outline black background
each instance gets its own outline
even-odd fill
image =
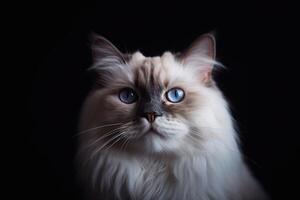
[[[176,3],[142,2],[135,4],[114,2],[109,5],[103,2],[66,2],[45,1],[38,3],[29,3],[23,8],[21,4],[17,13],[17,33],[26,44],[19,50],[14,51],[17,56],[20,52],[27,56],[23,64],[17,66],[23,76],[18,84],[26,87],[27,105],[26,126],[28,130],[21,129],[18,139],[21,143],[17,161],[13,168],[17,178],[12,181],[13,190],[11,196],[19,195],[23,198],[38,199],[82,199],[80,188],[76,184],[73,160],[76,149],[76,126],[81,104],[91,84],[86,70],[91,63],[88,36],[91,30],[106,37],[122,51],[132,52],[138,49],[148,56],[158,55],[167,50],[178,51],[182,50],[201,34],[215,30],[217,41],[217,58],[228,68],[217,73],[215,78],[231,105],[232,111],[238,125],[242,143],[241,147],[253,172],[274,199],[294,199],[298,186],[296,174],[299,146],[296,118],[291,114],[295,111],[297,103],[294,97],[297,92],[296,64],[297,56],[292,55],[296,52],[295,40],[296,36],[295,29],[296,24],[292,5],[271,3],[222,3],[202,1],[192,4],[185,2]]]

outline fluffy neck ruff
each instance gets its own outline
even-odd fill
[[[253,181],[248,171],[243,163],[238,149],[236,143],[230,146],[216,140],[202,144],[202,148],[190,155],[162,156],[153,155],[149,156],[123,153],[115,151],[103,151],[97,156],[90,160],[85,162],[84,171],[85,169],[85,183],[91,186],[93,195],[98,196],[104,196],[111,200],[112,194],[117,199],[143,199],[147,200],[156,199],[204,199],[242,199],[246,187],[249,192],[256,190],[254,187]]]

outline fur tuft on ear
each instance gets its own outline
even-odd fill
[[[215,49],[216,44],[214,35],[211,33],[206,34],[202,35],[191,44],[187,50],[186,50],[181,54],[180,59],[183,64],[184,65],[188,66],[195,67],[200,70],[200,75],[201,81],[205,83],[206,84],[210,83],[212,79],[212,71],[214,67],[214,65],[219,65],[223,66],[220,63],[215,60],[216,52],[216,47]]]
[[[99,68],[102,66],[109,66],[116,65],[125,64],[126,62],[122,53],[110,42],[105,38],[94,33],[91,33],[90,35],[91,47],[93,59],[93,66],[89,69],[91,70]]]

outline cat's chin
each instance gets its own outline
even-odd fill
[[[167,139],[166,136],[163,135],[163,134],[151,127],[146,133],[146,138],[147,136],[150,137],[155,137],[153,138],[159,137],[161,139],[166,140]]]
[[[144,152],[153,154],[154,153],[171,153],[174,151],[170,149],[170,143],[172,143],[172,139],[168,138],[162,134],[157,131],[150,129],[144,136],[142,140],[143,140],[143,145],[139,147],[139,150]]]

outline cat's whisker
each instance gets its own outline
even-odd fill
[[[125,123],[127,124],[124,124],[119,127],[109,131],[110,132],[105,133],[104,135],[97,139],[90,145],[92,145],[105,138],[116,133],[117,132],[124,129],[128,128],[129,124],[130,123]]]
[[[209,126],[197,126],[197,128],[190,128],[191,131],[199,132],[200,130],[198,129],[207,129],[218,130],[222,130],[222,128],[213,127]]]
[[[109,151],[109,149],[113,147],[113,145],[114,145],[122,139],[124,137],[122,137],[125,132],[123,132],[119,134],[119,138],[118,136],[115,141],[108,147],[104,150]]]
[[[107,145],[119,136],[120,135],[118,135],[114,136],[114,137],[110,139],[106,142],[99,148],[96,148],[95,151],[94,150],[90,157],[91,158],[92,158]]]
[[[76,134],[73,136],[78,136],[83,134],[88,133],[92,131],[106,127],[114,126],[119,125],[121,125],[125,123],[123,122],[119,122],[121,123],[106,124],[91,128],[87,129]]]
[[[122,150],[122,148],[125,152],[127,145],[128,147],[128,144],[130,140],[130,139],[131,138],[127,137],[124,136],[125,139],[120,149]]]
[[[121,130],[125,128],[127,128],[128,124],[129,126],[129,121],[128,123],[123,124],[119,127],[108,131],[108,132],[104,134],[100,137],[95,140],[91,143],[86,146],[86,148],[89,148],[97,143],[102,140],[112,135]]]
[[[207,131],[205,132],[210,131],[224,131],[224,130],[220,128],[210,127],[200,127],[196,129],[191,128],[189,131],[191,134],[194,134],[201,137],[201,135],[200,135],[202,131]]]
[[[90,147],[94,145],[100,141],[118,132],[118,131],[123,129],[123,127],[121,127],[111,130],[107,133],[106,133],[92,142],[92,143],[87,146],[88,147]]]
[[[91,158],[95,156],[98,152],[104,149],[105,147],[106,146],[113,141],[119,137],[120,137],[123,132],[121,132],[121,133],[116,135],[103,144],[100,148],[97,149],[92,153]]]
[[[107,141],[99,148],[95,151],[91,157],[92,157],[100,151],[107,145],[113,141],[114,140],[121,136],[126,132],[126,127],[127,129],[130,124],[130,122],[129,122],[125,124],[124,124],[120,127],[116,129],[115,129],[109,133],[110,135],[114,134],[119,131],[121,130],[121,132],[113,137],[111,138]],[[94,141],[92,145],[95,145],[93,144],[97,143],[97,140],[95,143]],[[104,138],[100,138],[102,139],[96,139],[99,141]]]
[[[120,148],[121,150],[125,150],[125,147],[126,141],[129,139],[125,137],[125,138]]]

